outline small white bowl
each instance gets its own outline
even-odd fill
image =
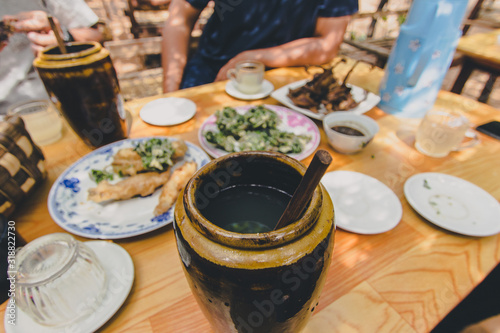
[[[349,113],[335,112],[327,115],[323,120],[323,126],[329,142],[332,147],[338,152],[346,154],[353,154],[362,150],[373,138],[379,130],[379,127],[376,121],[367,116]],[[357,136],[341,133],[332,129],[335,126],[344,126],[352,128],[361,132],[364,136]]]

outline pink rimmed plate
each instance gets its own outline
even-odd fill
[[[291,132],[297,135],[308,135],[312,138],[305,146],[301,153],[289,154],[287,155],[298,160],[301,160],[306,158],[314,152],[320,143],[320,134],[318,128],[314,122],[306,116],[284,107],[273,105],[265,105],[263,106],[277,113],[282,122],[278,125],[278,129],[282,131]],[[208,131],[218,132],[216,124],[216,116],[214,115],[207,118],[200,128],[198,133],[198,137],[201,147],[210,155],[215,158],[223,156],[230,152],[217,148],[206,140],[204,134]],[[244,106],[233,107],[238,113],[243,114],[255,105],[246,105]]]

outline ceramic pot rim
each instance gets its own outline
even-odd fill
[[[192,222],[195,228],[206,237],[216,242],[235,248],[251,249],[260,248],[269,248],[283,245],[299,237],[310,229],[315,223],[320,214],[320,209],[322,202],[322,195],[320,185],[315,190],[310,203],[307,207],[300,219],[278,230],[263,233],[247,234],[243,234],[229,231],[219,227],[209,221],[204,217],[196,206],[195,191],[200,185],[203,179],[213,172],[224,162],[238,158],[251,158],[272,159],[277,160],[285,164],[294,169],[303,176],[306,170],[305,166],[296,160],[281,153],[257,151],[259,152],[241,152],[229,154],[218,158],[212,161],[196,172],[187,185],[184,192],[183,202],[186,213]]]
[[[104,58],[109,55],[109,51],[102,47],[100,43],[92,41],[85,42],[76,42],[68,43],[65,45],[70,46],[88,45],[89,47],[80,51],[63,54],[50,54],[49,52],[59,47],[54,45],[47,47],[40,52],[34,63],[34,67],[47,68],[58,68],[73,67],[79,65],[83,65],[92,63]]]

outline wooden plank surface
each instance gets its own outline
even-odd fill
[[[452,153],[446,158],[431,158],[420,154],[413,148],[414,134],[418,120],[399,119],[375,108],[366,114],[377,120],[381,130],[363,152],[355,155],[342,155],[331,150],[320,122],[316,121],[321,133],[320,149],[328,149],[334,158],[329,170],[353,170],[375,177],[392,189],[403,203],[403,216],[400,224],[390,231],[377,235],[361,235],[337,230],[333,259],[319,303],[304,333],[335,332],[426,332],[433,327],[483,279],[500,260],[500,236],[477,238],[458,235],[439,228],[421,218],[408,204],[403,193],[404,182],[412,175],[426,171],[442,172],[460,177],[478,185],[500,200],[500,141],[480,134],[481,144],[471,149]],[[105,332],[212,332],[208,324],[191,293],[181,267],[172,227],[168,226],[147,234],[114,242],[122,246],[131,254],[136,270],[134,286],[124,305],[100,331]],[[90,151],[67,127],[63,140],[42,148],[47,159],[48,178],[13,217],[18,231],[28,241],[52,232],[65,232],[49,217],[46,201],[49,190],[58,175],[79,158]],[[197,104],[197,112],[194,118],[178,126],[158,127],[148,125],[137,118],[141,107],[160,96],[156,96],[128,102],[125,107],[134,115],[130,137],[161,135],[181,137],[198,145],[197,131],[205,119],[223,106],[245,105],[249,102],[233,99],[224,92],[225,81],[212,84],[180,91],[168,95],[189,98]],[[494,119],[500,120],[499,110],[454,94],[441,91],[436,105],[462,110],[474,125]],[[383,73],[380,69],[364,65],[357,68],[349,81],[376,93]],[[303,68],[283,68],[267,72],[265,77],[277,87],[308,77]],[[337,74],[342,78],[353,63],[349,62],[337,68]],[[277,104],[273,98],[251,102]],[[6,302],[0,308],[3,316]],[[302,162],[310,163],[311,156]]]
[[[484,33],[471,34],[460,38],[457,48],[458,51],[483,64],[490,66],[500,72],[500,29],[497,29]]]

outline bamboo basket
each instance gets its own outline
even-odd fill
[[[39,184],[43,181],[46,176],[46,172],[44,163],[45,159],[41,149],[35,145],[25,127],[23,120],[17,116],[7,116],[4,121],[0,122],[0,213],[8,217],[12,214],[15,210],[27,197],[35,188]]]

